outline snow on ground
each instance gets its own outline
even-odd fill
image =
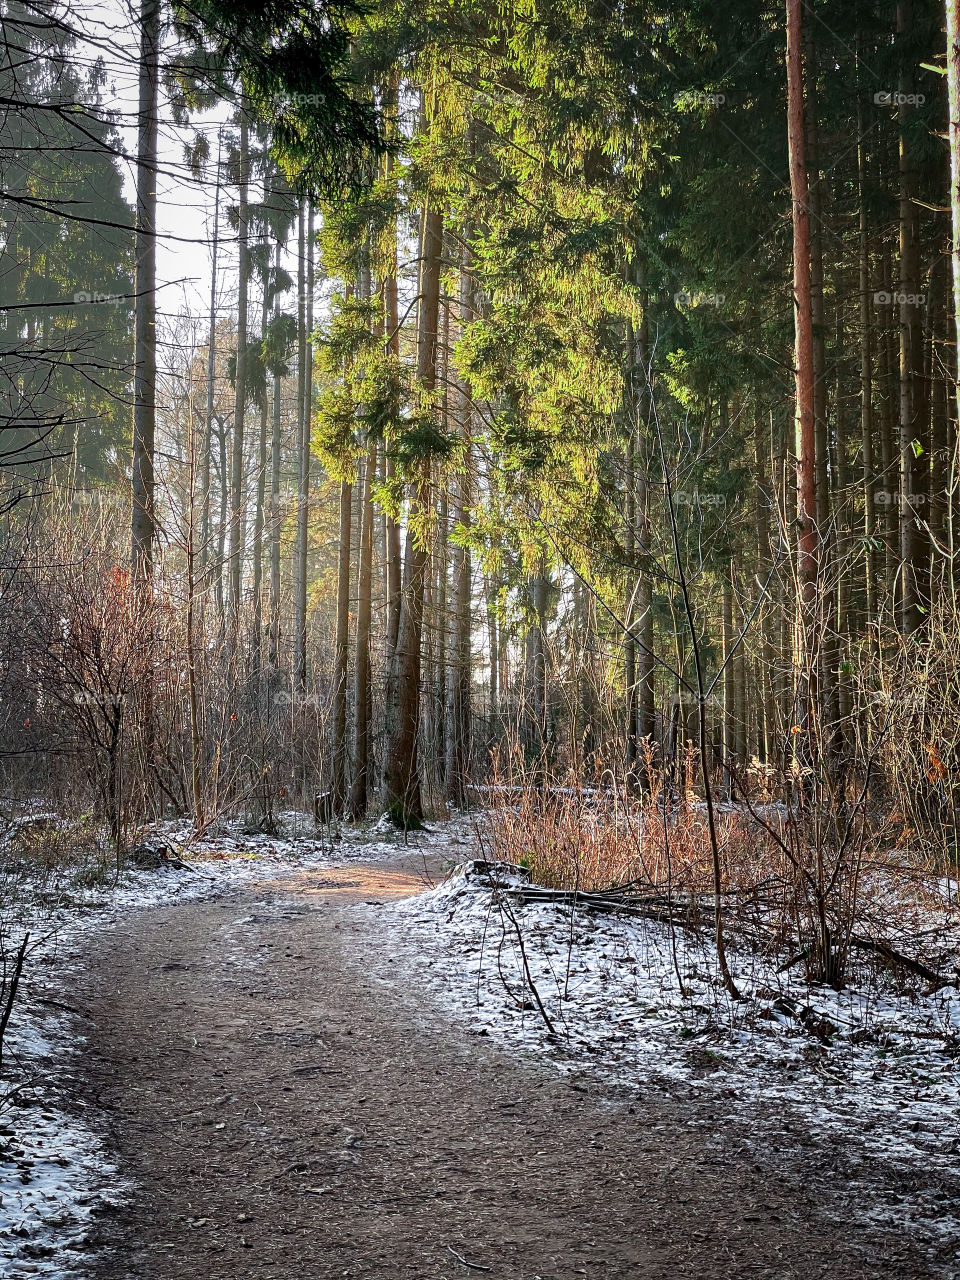
[[[246,832],[236,824],[222,823],[195,841],[188,823],[164,823],[145,842],[153,847],[164,845],[183,864],[150,871],[126,871],[89,884],[83,874],[66,869],[37,888],[13,864],[9,875],[0,864],[0,925],[9,955],[29,928],[33,939],[18,999],[4,1042],[3,1072],[0,1081],[0,1275],[35,1275],[57,1280],[75,1273],[94,1209],[128,1193],[113,1165],[96,1115],[83,1114],[75,1097],[66,1098],[77,1054],[83,1050],[83,1015],[62,993],[87,935],[105,929],[124,912],[228,894],[240,886],[277,871],[391,858],[404,843],[389,826],[316,834],[309,816],[291,812],[280,815],[280,835]],[[0,856],[8,858],[18,831],[56,821],[55,815],[44,814],[23,819],[0,837]],[[446,839],[442,831],[416,837],[425,846]]]
[[[837,1138],[854,1148],[853,1164],[882,1166],[902,1185],[920,1170],[929,1184],[953,1186],[952,1204],[934,1193],[890,1200],[882,1210],[886,1223],[900,1211],[905,1224],[920,1228],[960,1260],[960,993],[954,986],[931,995],[899,993],[882,978],[861,973],[860,982],[841,991],[807,986],[794,968],[780,975],[775,961],[734,951],[728,959],[745,1000],[732,1002],[719,980],[713,943],[653,921],[594,913],[557,904],[518,905],[508,890],[523,883],[514,875],[498,873],[499,890],[467,863],[435,889],[387,908],[397,948],[415,948],[420,970],[444,1006],[479,1033],[547,1059],[562,1073],[592,1072],[642,1092],[652,1086],[707,1094],[729,1118],[743,1124],[760,1103],[800,1117],[804,1130],[828,1145]]]
[[[957,1194],[937,1197],[934,1183],[956,1187],[960,1153],[960,990],[904,994],[874,977],[839,991],[805,986],[795,968],[779,975],[772,960],[735,951],[730,958],[737,982],[748,998],[735,1004],[716,980],[716,954],[710,942],[654,922],[596,914],[551,904],[518,906],[467,866],[424,895],[378,908],[387,946],[416,956],[417,971],[446,1008],[475,1031],[550,1061],[563,1073],[591,1072],[642,1092],[653,1086],[703,1092],[718,1104],[717,1117],[743,1122],[760,1103],[794,1113],[827,1144],[836,1137],[863,1151],[862,1167],[899,1170],[902,1182],[923,1170],[924,1191],[857,1207],[862,1217],[894,1218],[940,1241],[939,1256],[960,1250]],[[388,827],[344,831],[338,840],[315,834],[308,817],[282,814],[282,835],[250,834],[229,823],[193,842],[186,824],[165,824],[153,837],[187,865],[123,874],[116,885],[60,881],[31,907],[30,927],[41,941],[28,960],[23,993],[8,1031],[4,1075],[18,1090],[0,1102],[0,1274],[38,1275],[58,1280],[71,1274],[94,1206],[124,1193],[97,1122],[64,1099],[73,1056],[83,1048],[83,1017],[54,1001],[89,932],[102,930],[125,911],[224,894],[275,871],[390,859],[405,845]],[[449,823],[416,838],[417,844],[462,860],[470,842],[466,823]]]

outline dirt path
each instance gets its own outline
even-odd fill
[[[414,964],[382,957],[374,903],[421,889],[418,863],[302,873],[237,892],[231,898],[136,913],[89,945],[86,963],[86,1002],[97,1018],[84,1054],[87,1085],[105,1112],[123,1171],[137,1186],[127,1206],[100,1217],[88,1280],[312,1280],[319,1277],[446,1278],[657,1280],[755,1277],[845,1280],[882,1275],[891,1280],[927,1274],[902,1241],[865,1238],[859,1224],[844,1229],[821,1220],[811,1204],[830,1165],[814,1158],[810,1195],[799,1184],[804,1171],[760,1167],[735,1133],[711,1134],[703,1104],[686,1104],[652,1093],[632,1103],[559,1079],[536,1062],[517,1062],[445,1021],[418,997]]]

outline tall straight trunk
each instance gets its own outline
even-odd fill
[[[140,15],[141,39],[139,72],[138,141],[136,183],[135,353],[132,485],[131,558],[134,583],[143,600],[149,600],[154,556],[154,450],[156,415],[156,238],[160,25],[159,0],[142,0]]]
[[[224,574],[226,563],[227,534],[229,521],[229,469],[227,440],[228,428],[224,418],[217,418],[218,465],[219,475],[219,506],[215,558],[214,594],[219,630],[222,637],[225,625]]]
[[[919,540],[916,580],[921,619],[929,606],[931,581],[930,534],[935,528],[933,510],[931,506],[931,465],[934,460],[932,415],[935,403],[934,388],[936,380],[937,348],[941,339],[940,315],[945,303],[940,291],[946,292],[945,261],[934,256],[926,282],[926,302],[921,318],[921,340],[922,350],[917,432],[921,455],[915,461],[915,509],[918,513],[917,536]]]
[[[769,463],[773,442],[765,434],[763,417],[757,412],[754,422],[754,458],[757,476],[756,505],[757,561],[762,582],[767,580],[771,560],[770,509],[771,497],[774,491]],[[763,762],[771,761],[773,754],[773,740],[776,722],[774,671],[777,658],[772,640],[768,610],[764,608],[759,618],[760,638],[758,704],[758,754]]]
[[[787,40],[788,139],[793,217],[793,276],[795,319],[795,400],[797,435],[797,477],[798,573],[801,585],[802,628],[806,639],[803,674],[804,699],[809,714],[815,697],[815,626],[816,588],[819,566],[819,545],[817,529],[815,377],[811,285],[809,193],[805,152],[803,47],[804,0],[786,0]]]
[[[624,622],[626,630],[624,642],[625,734],[625,762],[628,773],[633,773],[638,759],[637,716],[637,643],[635,634],[637,585],[635,577],[635,568],[629,568],[627,574]],[[637,430],[633,412],[632,396],[628,402],[626,460],[624,487],[624,539],[627,564],[633,566],[636,560],[636,440]],[[628,340],[628,350],[632,351],[632,333]]]
[[[775,691],[778,725],[794,724],[796,718],[793,705],[795,665],[792,647],[791,604],[789,599],[790,585],[787,575],[780,574],[775,582],[775,595],[779,621],[777,641],[778,665],[775,678]],[[792,424],[782,423],[774,434],[772,417],[771,424],[774,478],[778,516],[779,536],[781,540],[788,538],[794,526],[795,514],[796,488],[792,474],[792,460],[789,449],[789,438],[792,434]]]
[[[912,106],[908,100],[913,93],[913,79],[904,53],[898,83],[900,211],[899,273],[900,373],[899,453],[900,457],[900,625],[903,635],[911,635],[919,628],[922,617],[918,588],[921,556],[921,540],[917,522],[918,474],[916,449],[919,445],[923,346],[921,306],[918,301],[920,290],[920,217],[917,202],[917,173],[909,131]],[[897,5],[897,34],[901,40],[909,33],[911,20],[910,7],[906,2]]]
[[[858,135],[859,255],[861,437],[861,469],[864,509],[863,525],[865,544],[865,597],[866,619],[869,628],[875,620],[877,603],[877,559],[874,543],[877,533],[874,466],[873,421],[872,305],[869,248],[869,228],[866,201],[866,175],[867,171],[865,127],[862,102],[858,97],[857,131]]]
[[[737,744],[736,719],[737,713],[736,696],[736,676],[732,652],[735,641],[734,630],[733,595],[732,581],[728,572],[723,578],[721,615],[722,627],[723,676],[722,685],[723,709],[723,735],[724,789],[728,799],[733,793],[733,771],[736,766]]]
[[[953,318],[955,388],[960,382],[960,272],[960,0],[946,0],[947,44],[948,116],[948,129],[950,160],[951,253]],[[954,549],[953,528],[954,485],[948,483],[944,500],[946,507],[943,517],[944,538],[948,557],[948,564],[952,563]],[[947,412],[947,455],[952,458],[950,447],[950,418],[960,418],[960,406],[954,404],[956,417]],[[950,462],[944,467],[949,475]]]
[[[850,641],[856,630],[852,605],[853,574],[844,573],[838,577],[835,593],[835,610],[830,661],[835,717],[830,745],[834,754],[832,763],[838,778],[843,768],[844,725],[849,725],[852,707],[850,682],[845,675],[851,650]],[[853,556],[855,539],[854,523],[849,505],[842,503],[842,496],[847,493],[850,485],[849,467],[843,443],[847,438],[844,400],[840,393],[841,369],[844,363],[843,309],[839,304],[836,309],[837,384],[835,393],[837,446],[833,452],[831,474],[835,489],[833,508],[836,514],[837,561],[841,566],[849,563]]]
[[[198,555],[198,577],[203,588],[209,557],[210,519],[211,458],[215,395],[216,371],[216,311],[221,165],[221,155],[218,147],[211,261],[211,280],[208,337],[206,408],[200,466],[201,510]]]
[[[899,495],[898,417],[899,379],[895,349],[896,303],[890,302],[884,306],[884,321],[880,347],[882,395],[880,421],[880,456],[882,483],[878,496],[882,495],[883,500],[878,518],[882,526],[884,549],[883,573],[887,595],[893,597],[896,593],[896,573],[899,537],[896,505]],[[882,291],[888,297],[892,297],[892,265],[889,245],[885,243],[881,257]]]
[[[528,634],[528,660],[526,678],[526,691],[528,728],[528,742],[533,751],[539,755],[545,751],[547,736],[546,658],[546,638],[545,633],[548,584],[545,564],[530,583],[530,598],[532,621]]]
[[[393,665],[392,704],[384,768],[383,802],[385,811],[403,828],[419,824],[423,816],[419,760],[420,686],[424,597],[428,559],[424,529],[430,509],[430,476],[429,459],[419,461],[420,477],[412,487],[409,506],[405,562],[406,574],[402,595],[400,621]],[[424,210],[421,235],[417,372],[419,384],[428,395],[436,386],[440,283],[443,236],[442,214],[428,205]]]
[[[951,251],[954,324],[954,334],[958,350],[960,350],[960,0],[946,0],[947,52],[947,77],[949,110],[948,131],[950,162]]]
[[[387,608],[385,650],[388,673],[392,671],[399,632],[402,596],[402,560],[400,524],[392,514],[386,513],[386,554],[385,567]],[[396,275],[396,236],[394,228],[388,248],[391,264],[383,284],[384,320],[388,353],[398,358],[400,349],[399,326],[398,291]],[[385,451],[385,478],[389,484],[395,477],[395,463],[390,451]]]
[[[636,333],[636,354],[638,382],[638,450],[635,456],[635,545],[640,556],[651,554],[651,498],[648,480],[648,456],[643,444],[646,438],[641,430],[647,425],[652,393],[649,330],[647,318],[647,296],[641,271],[638,275],[643,311],[641,323]],[[653,583],[650,571],[640,572],[637,596],[637,688],[636,733],[639,741],[648,740],[652,744],[656,728],[655,713],[655,684]]]
[[[950,375],[941,373],[935,356],[931,385],[929,498],[928,517],[931,533],[931,556],[930,573],[931,587],[936,579],[938,589],[943,577],[937,570],[942,566],[942,553],[947,544],[948,525],[947,510],[949,482],[951,394]],[[953,343],[954,329],[949,310],[951,293],[944,280],[942,304],[936,311],[937,330],[931,335],[931,344],[938,352],[949,353]]]
[[[386,602],[385,636],[386,680],[386,700],[389,709],[393,702],[392,682],[400,623],[402,588],[402,553],[399,521],[389,512],[384,514],[386,551],[384,559],[384,586]],[[383,320],[388,354],[398,359],[400,351],[400,328],[397,273],[397,226],[394,218],[386,228],[383,249],[386,260],[386,269],[382,285],[383,301]],[[397,73],[393,72],[384,87],[383,113],[389,137],[395,132],[394,114],[397,103]],[[388,484],[395,479],[395,461],[385,442],[384,449],[384,477]],[[383,158],[383,179],[389,181],[393,160],[389,154]]]
[[[279,668],[280,640],[281,543],[281,514],[280,510],[282,443],[282,425],[281,376],[279,372],[273,376],[269,529],[270,583],[269,604],[269,664],[274,669]],[[277,266],[279,267],[280,247],[278,242],[277,251]]]
[[[301,693],[306,689],[307,675],[307,543],[309,508],[310,465],[310,428],[306,411],[307,355],[307,327],[305,301],[306,289],[306,221],[305,206],[301,204],[298,220],[298,309],[297,313],[298,335],[297,424],[298,478],[295,555],[294,686]]]
[[[196,419],[192,406],[189,414],[188,483],[190,496],[186,542],[186,601],[185,630],[188,702],[190,729],[191,796],[195,831],[202,833],[205,825],[204,814],[202,776],[202,757],[203,753],[201,697],[198,673],[198,642],[197,629],[198,578],[196,494],[198,464],[198,454],[209,450],[208,420],[204,419],[199,452],[196,439]]]
[[[345,480],[340,485],[339,508],[337,595],[333,674],[331,803],[335,816],[342,816],[348,809],[347,771],[348,749],[347,732],[351,566],[354,550],[353,483]],[[358,526],[357,562],[361,560],[365,521],[363,490],[369,488],[369,479],[362,466],[358,486],[361,505]],[[363,302],[368,301],[371,293],[369,264],[365,260],[361,269],[357,298]],[[352,285],[347,287],[348,302],[353,296]],[[360,712],[355,707],[355,716]]]
[[[352,505],[353,487],[351,481],[345,480],[340,484],[339,507],[339,541],[332,715],[333,749],[331,784],[331,802],[335,816],[342,816],[346,804],[347,712],[347,693],[349,634]]]
[[[465,800],[470,751],[471,683],[471,585],[472,571],[470,551],[459,536],[451,547],[453,599],[451,613],[449,654],[446,759],[447,799],[460,806]],[[470,384],[458,374],[457,380],[460,436],[464,445],[461,466],[453,481],[450,500],[450,524],[466,534],[470,527],[470,498],[472,419],[472,401]],[[473,317],[472,263],[469,249],[465,247],[462,256],[459,287],[459,321],[461,336],[465,333]]]
[[[632,321],[627,321],[625,336],[625,352],[624,403],[626,436],[623,506],[625,559],[629,567],[626,572],[624,623],[625,760],[627,772],[632,775],[638,759],[638,716],[636,612],[637,604],[637,438],[639,430],[639,410],[637,394],[638,369],[637,342]]]
[[[242,583],[242,569],[244,534],[244,490],[243,457],[245,438],[245,421],[248,308],[250,265],[248,223],[249,155],[249,126],[245,101],[241,102],[240,129],[238,221],[239,260],[235,397],[231,469],[231,495],[229,557],[230,646],[235,651],[239,636]]]
[[[809,188],[810,266],[810,304],[813,345],[817,535],[821,547],[827,535],[830,518],[830,498],[828,478],[829,435],[825,340],[826,321],[825,315],[823,249],[824,229],[823,186],[819,155],[819,128],[817,86],[817,56],[811,0],[804,0],[803,29],[805,49],[804,85],[805,157]]]
[[[447,545],[449,510],[448,496],[442,493],[439,499],[426,586],[424,637],[424,714],[422,736],[432,783],[442,791],[445,786],[446,755],[444,750],[445,718],[447,615]],[[441,412],[446,413],[445,404],[441,404]]]
[[[733,657],[734,687],[734,713],[733,720],[735,757],[741,769],[745,766],[749,755],[749,728],[750,712],[746,682],[746,646],[740,642]],[[738,606],[734,613],[735,642],[742,632],[744,624],[742,610]],[[734,583],[733,602],[738,604],[738,595]],[[731,565],[731,573],[735,571]]]
[[[161,40],[159,0],[142,0],[139,81],[137,176],[137,231],[135,245],[135,354],[131,518],[131,575],[135,605],[144,610],[152,603],[155,540],[154,465],[156,414],[156,239],[159,57]],[[154,677],[152,667],[148,665],[142,685],[138,714],[142,755],[141,768],[145,778],[150,777],[155,758]],[[120,818],[115,805],[111,802],[111,815]],[[111,778],[114,757],[111,753]]]
[[[491,736],[496,735],[496,723],[499,716],[500,700],[499,678],[501,657],[500,652],[500,638],[498,625],[496,584],[494,578],[487,578],[486,583],[487,599],[486,603],[489,653],[489,715]]]
[[[268,442],[269,400],[267,392],[268,382],[265,374],[260,408],[256,476],[256,499],[253,536],[252,635],[253,666],[255,671],[260,671],[262,653],[263,577],[263,543],[264,539]],[[261,343],[265,339],[269,317],[268,294],[268,277],[265,273],[261,320]]]
[[[356,643],[354,714],[355,718],[355,749],[349,808],[350,816],[357,820],[366,814],[370,785],[371,738],[372,709],[371,644],[374,520],[373,483],[376,474],[378,451],[376,438],[371,436],[368,443],[360,494],[360,514],[361,532],[358,572],[358,597]]]

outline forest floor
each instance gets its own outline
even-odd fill
[[[951,1275],[932,1243],[882,1211],[920,1191],[916,1171],[904,1182],[884,1166],[871,1171],[843,1136],[813,1133],[789,1107],[753,1099],[734,1116],[714,1095],[653,1080],[643,1089],[599,1075],[589,1067],[558,1072],[549,1054],[497,1039],[456,1016],[427,972],[436,962],[420,933],[402,926],[403,900],[420,894],[470,851],[453,835],[413,847],[355,849],[342,865],[265,864],[208,895],[118,914],[85,932],[65,975],[47,977],[47,1010],[68,1006],[82,1040],[61,1103],[103,1145],[87,1171],[88,1229],[69,1253],[41,1244],[22,1252],[7,1275],[79,1275],[89,1280],[307,1280],[331,1277],[417,1277],[426,1280],[464,1280],[484,1273],[507,1280],[670,1280],[674,1277],[850,1280]]]

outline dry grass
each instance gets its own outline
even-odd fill
[[[843,976],[850,936],[883,940],[940,972],[957,966],[958,921],[956,884],[952,895],[934,861],[897,844],[889,821],[862,819],[848,845],[830,845],[826,824],[816,816],[766,805],[753,816],[742,808],[721,805],[716,817],[720,849],[725,919],[732,938],[740,945],[777,954],[794,954],[812,946],[808,940],[828,935]],[[708,928],[714,885],[706,805],[689,788],[671,801],[659,779],[642,800],[624,790],[585,788],[569,777],[554,785],[500,785],[485,820],[491,856],[529,868],[535,883],[553,889],[597,892],[630,885],[633,892],[671,903],[685,921],[700,921]]]

